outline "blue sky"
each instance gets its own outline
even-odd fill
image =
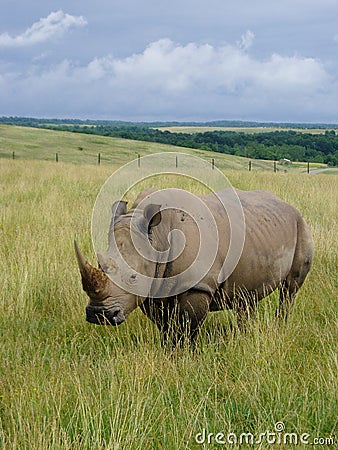
[[[124,0],[99,0],[92,2],[37,0],[30,2],[14,0],[1,0],[0,31],[0,115],[44,117],[138,120],[201,120],[232,119],[266,121],[338,122],[338,0],[234,0],[195,0],[148,1]]]

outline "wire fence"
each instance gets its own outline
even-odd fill
[[[125,156],[123,158],[115,154],[108,155],[100,153],[94,154],[86,154],[80,155],[73,152],[60,152],[50,153],[39,158],[36,157],[30,158],[25,155],[19,154],[14,151],[10,153],[0,152],[0,158],[13,159],[13,160],[24,159],[30,159],[60,162],[83,164],[94,164],[98,165],[107,164],[120,166],[137,158],[138,163],[138,167],[142,167],[142,157],[140,153],[137,154],[131,153],[131,157],[127,160]],[[206,158],[202,158],[209,160],[211,170],[220,169],[239,169],[251,171],[260,170],[285,173],[293,166],[291,162],[279,161],[268,161],[247,159],[243,158],[243,160],[234,162],[221,156]],[[175,155],[175,159],[173,159],[173,166],[177,168],[181,165],[179,155]],[[305,162],[301,167],[308,173],[310,173],[310,162]]]

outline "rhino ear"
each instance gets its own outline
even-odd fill
[[[126,213],[126,206],[128,202],[124,201],[116,201],[112,206],[112,213],[113,217],[117,218],[121,215]]]
[[[112,208],[112,216],[110,226],[110,230],[113,228],[114,224],[114,223],[121,215],[126,214],[126,207],[128,202],[124,201],[117,201],[113,203]]]
[[[160,223],[162,218],[161,213],[161,205],[153,204],[148,204],[144,209],[144,216],[148,224],[148,229],[152,229],[151,228],[156,226]]]

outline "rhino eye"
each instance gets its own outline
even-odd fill
[[[130,282],[132,283],[136,281],[137,275],[138,274],[135,273],[131,274],[130,278]]]

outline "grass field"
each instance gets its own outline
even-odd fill
[[[313,269],[300,293],[288,326],[277,329],[274,321],[275,295],[261,304],[259,316],[245,335],[234,336],[224,333],[232,319],[231,313],[223,312],[210,315],[198,341],[196,354],[183,350],[170,354],[161,348],[158,334],[150,321],[136,310],[120,328],[102,328],[85,323],[84,310],[87,300],[82,290],[72,246],[74,236],[82,243],[85,252],[93,258],[89,234],[91,210],[99,188],[111,171],[109,166],[78,165],[36,161],[1,161],[1,278],[0,329],[1,333],[0,414],[0,441],[3,449],[187,449],[219,447],[214,443],[209,446],[197,443],[195,437],[205,429],[209,433],[262,433],[274,430],[274,424],[281,420],[289,433],[309,433],[312,439],[333,437],[337,430],[337,268],[336,177],[257,173],[234,171],[227,174],[234,185],[246,189],[258,188],[270,189],[301,209],[310,225],[317,245]],[[236,444],[230,448],[246,448]]]
[[[0,449],[115,449],[143,449],[253,448],[249,444],[240,445],[240,433],[252,433],[257,441],[260,433],[275,432],[275,424],[282,421],[286,431],[276,434],[276,439],[290,439],[284,433],[293,433],[298,445],[276,445],[277,448],[306,448],[299,441],[301,433],[309,433],[308,443],[320,438],[324,448],[336,448],[338,399],[337,362],[338,339],[337,316],[337,176],[254,172],[227,169],[226,173],[233,186],[245,189],[269,189],[300,209],[311,228],[315,242],[315,258],[313,267],[298,296],[294,310],[286,327],[276,327],[274,316],[277,300],[274,294],[260,304],[257,320],[251,323],[247,333],[233,335],[227,331],[233,319],[231,311],[210,314],[198,339],[196,352],[181,349],[171,353],[161,348],[159,334],[151,322],[139,311],[133,312],[124,324],[117,328],[99,327],[84,322],[87,297],[83,294],[72,242],[75,236],[86,254],[95,262],[90,237],[91,211],[101,185],[117,166],[109,165],[81,164],[25,159],[23,152],[21,160],[0,159],[1,206],[0,275],[1,296],[0,305]],[[217,445],[216,434],[231,433],[233,445]],[[85,145],[79,136],[75,135],[62,143],[67,148]],[[60,142],[51,141],[47,132],[45,145],[53,151]],[[254,448],[270,448],[265,437]]]
[[[267,126],[265,127],[261,126],[253,127],[229,127],[225,126],[221,127],[205,126],[169,126],[167,127],[158,127],[157,129],[164,131],[169,131],[179,133],[190,133],[188,134],[216,131],[229,131],[249,133],[249,134],[256,133],[270,132],[281,131],[294,131],[302,133],[319,134],[325,134],[326,129],[318,128],[301,128],[271,127]]]
[[[28,159],[50,161],[56,161],[56,152],[58,156],[58,161],[63,162],[81,164],[97,164],[99,152],[101,156],[101,164],[119,166],[129,162],[139,155],[143,156],[159,152],[182,152],[201,157],[211,162],[213,158],[217,167],[224,170],[235,169],[248,170],[249,159],[242,157],[186,148],[170,146],[165,144],[146,142],[76,133],[4,125],[0,125],[0,158],[12,159],[14,151],[14,159]],[[274,170],[274,161],[252,160],[252,171],[263,170],[270,172]],[[278,170],[282,172],[306,172],[306,163],[294,163],[290,166],[278,166]],[[311,163],[310,168],[321,168],[324,164]]]
[[[324,171],[323,173],[327,175],[338,175],[338,169],[336,170],[332,170]]]

